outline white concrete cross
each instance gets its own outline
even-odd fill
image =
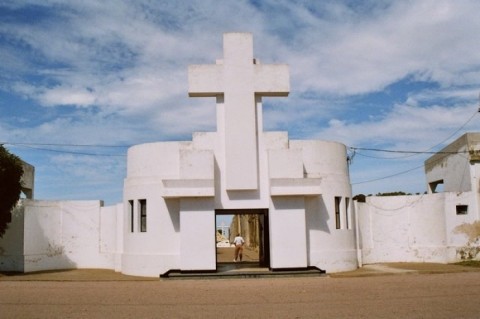
[[[218,119],[224,123],[217,123],[218,128],[224,125],[225,131],[225,178],[227,190],[254,190],[258,188],[258,138],[259,134],[258,129],[256,103],[261,103],[261,96],[288,96],[289,90],[289,71],[287,65],[260,65],[253,57],[253,39],[251,33],[225,33],[224,38],[224,59],[213,65],[193,65],[189,67],[189,97],[217,97],[217,103],[224,103],[224,119]]]

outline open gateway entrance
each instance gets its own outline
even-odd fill
[[[238,233],[245,239],[242,263],[255,264],[261,267],[265,267],[270,268],[269,234],[268,215],[268,209],[219,209],[215,210],[216,226],[216,262],[217,266],[229,263],[234,263],[234,251],[233,240]]]

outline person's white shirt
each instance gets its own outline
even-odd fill
[[[244,243],[244,239],[240,236],[236,236],[234,239],[233,243],[237,246],[238,245],[243,245]]]

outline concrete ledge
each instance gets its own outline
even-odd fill
[[[167,198],[194,197],[213,197],[215,194],[214,183],[213,179],[187,179],[182,180],[163,180],[162,182],[164,187],[162,191],[162,197]]]
[[[270,196],[285,196],[308,195],[322,195],[321,183],[322,179],[320,178],[275,178],[270,180]]]

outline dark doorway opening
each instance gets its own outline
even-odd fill
[[[234,263],[234,251],[233,240],[238,233],[244,238],[245,242],[242,263],[256,264],[260,267],[265,267],[269,268],[270,264],[268,209],[219,209],[215,210],[216,222],[216,261],[217,265]]]

